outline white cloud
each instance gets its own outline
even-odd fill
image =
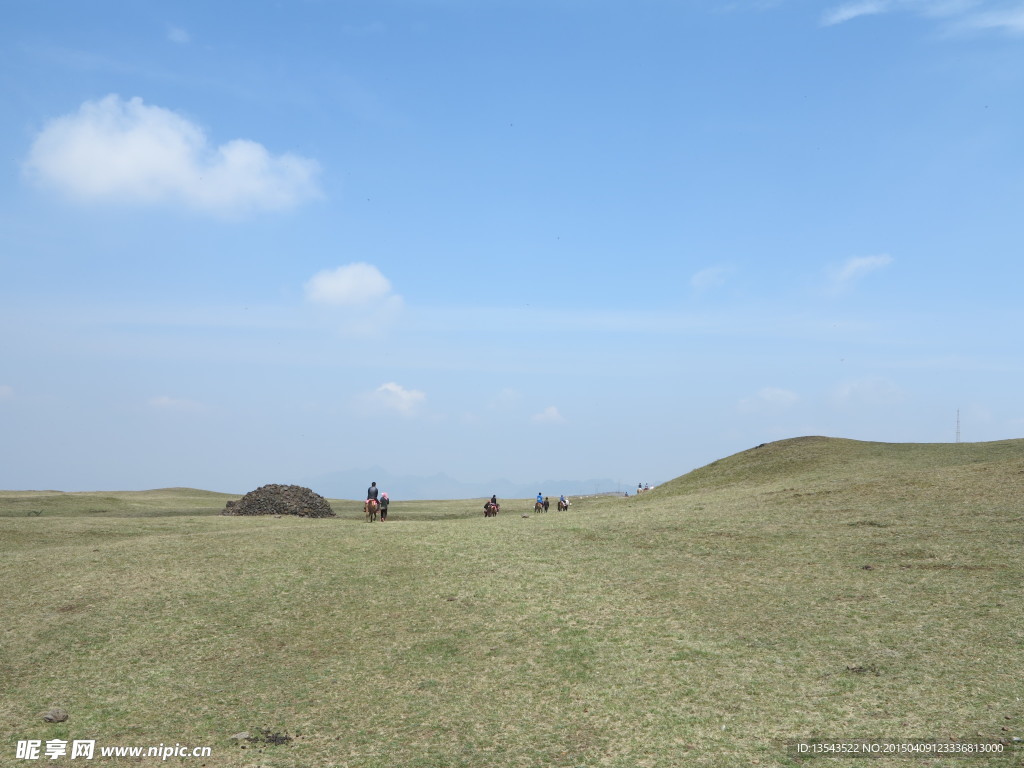
[[[532,416],[531,420],[536,423],[553,424],[565,423],[566,419],[563,417],[555,406],[549,406],[541,412]]]
[[[14,397],[14,388],[9,385],[0,385],[0,400],[12,398]]]
[[[317,273],[304,286],[306,300],[311,304],[321,307],[326,321],[335,326],[338,332],[347,337],[367,337],[380,336],[399,319],[404,303],[401,296],[393,293],[391,283],[375,266],[361,262],[357,262]]]
[[[840,267],[833,272],[832,278],[834,287],[839,288],[850,286],[868,274],[888,266],[893,260],[889,255],[879,255],[850,258]]]
[[[848,3],[827,11],[822,15],[821,22],[822,26],[830,26],[842,23],[863,16],[883,13],[891,9],[892,3],[887,0],[863,0],[859,2]]]
[[[150,399],[149,404],[156,409],[169,411],[184,412],[193,412],[205,409],[202,404],[188,399],[173,398],[166,396],[158,396]]]
[[[179,44],[188,44],[191,40],[189,33],[183,28],[175,26],[170,26],[167,35],[169,41]]]
[[[690,283],[693,288],[700,290],[704,290],[723,285],[728,277],[735,271],[732,267],[709,267],[694,274],[690,279]]]
[[[742,399],[738,404],[739,410],[743,412],[752,412],[788,408],[798,402],[800,398],[796,393],[785,389],[768,387],[760,389],[754,396]]]
[[[426,398],[425,392],[408,389],[394,382],[389,382],[382,385],[375,390],[371,397],[372,402],[382,409],[398,413],[405,416],[410,416],[414,414],[417,408]]]
[[[77,112],[50,120],[35,139],[23,168],[27,176],[41,185],[55,189],[78,201],[142,204],[178,204],[213,214],[235,214],[253,210],[287,209],[320,194],[315,179],[320,169],[315,161],[292,154],[271,155],[261,143],[238,138],[213,149],[201,127],[169,109],[146,105],[138,96],[126,101],[113,94],[100,100],[84,102]]]
[[[305,284],[306,299],[313,303],[338,306],[362,306],[378,302],[391,294],[391,282],[374,266],[360,261],[330,270],[324,270],[318,273]]]

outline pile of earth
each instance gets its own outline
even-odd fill
[[[336,516],[326,499],[305,487],[294,485],[268,484],[248,493],[237,501],[229,501],[221,514],[226,515],[292,515],[311,518],[332,517]]]

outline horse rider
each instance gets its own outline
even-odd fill
[[[374,500],[375,502],[378,498],[379,488],[378,490],[376,482],[372,482],[370,486],[367,491],[367,501]]]
[[[543,504],[543,497],[540,491],[537,495],[536,502],[539,504]]]
[[[489,503],[493,506],[496,511],[500,509],[496,496],[496,494],[492,494],[492,496]]]
[[[387,517],[389,503],[389,499],[388,494],[385,492],[380,495],[380,517],[381,521],[386,521]]]
[[[559,501],[567,508],[568,506],[568,501],[563,493],[562,495],[561,493]]]

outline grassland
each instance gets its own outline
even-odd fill
[[[638,497],[579,499],[568,513],[530,514],[530,501],[506,501],[498,518],[484,520],[480,502],[397,502],[387,523],[365,524],[356,502],[332,501],[339,519],[245,518],[217,516],[228,496],[180,488],[142,493],[76,494],[0,492],[3,627],[0,637],[0,765],[34,764],[13,759],[18,739],[96,739],[98,745],[211,745],[213,758],[166,761],[209,768],[343,766],[347,768],[785,766],[803,765],[784,746],[799,739],[1024,738],[1024,612],[1020,601],[1024,567],[1024,440],[959,445],[899,445],[799,437],[730,456]],[[1019,747],[1001,757],[933,759],[928,766],[1024,765]],[[44,724],[38,713],[56,704],[71,714],[65,723]],[[158,764],[158,759],[95,758],[94,765]],[[865,766],[861,761],[821,758],[809,764]],[[292,739],[269,745],[257,737],[277,733]],[[914,764],[880,757],[871,766]],[[257,741],[231,739],[245,730]]]

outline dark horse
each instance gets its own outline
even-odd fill
[[[484,513],[485,517],[496,517],[497,514],[500,508],[498,504],[488,501],[484,506]]]
[[[368,499],[364,504],[364,513],[367,521],[370,522],[376,521],[379,507],[379,502],[375,499]]]
[[[546,502],[536,501],[534,509],[535,513],[545,512],[548,511],[548,503]]]
[[[569,506],[569,501],[564,501],[560,499],[557,505],[557,510],[562,511],[568,510]]]

